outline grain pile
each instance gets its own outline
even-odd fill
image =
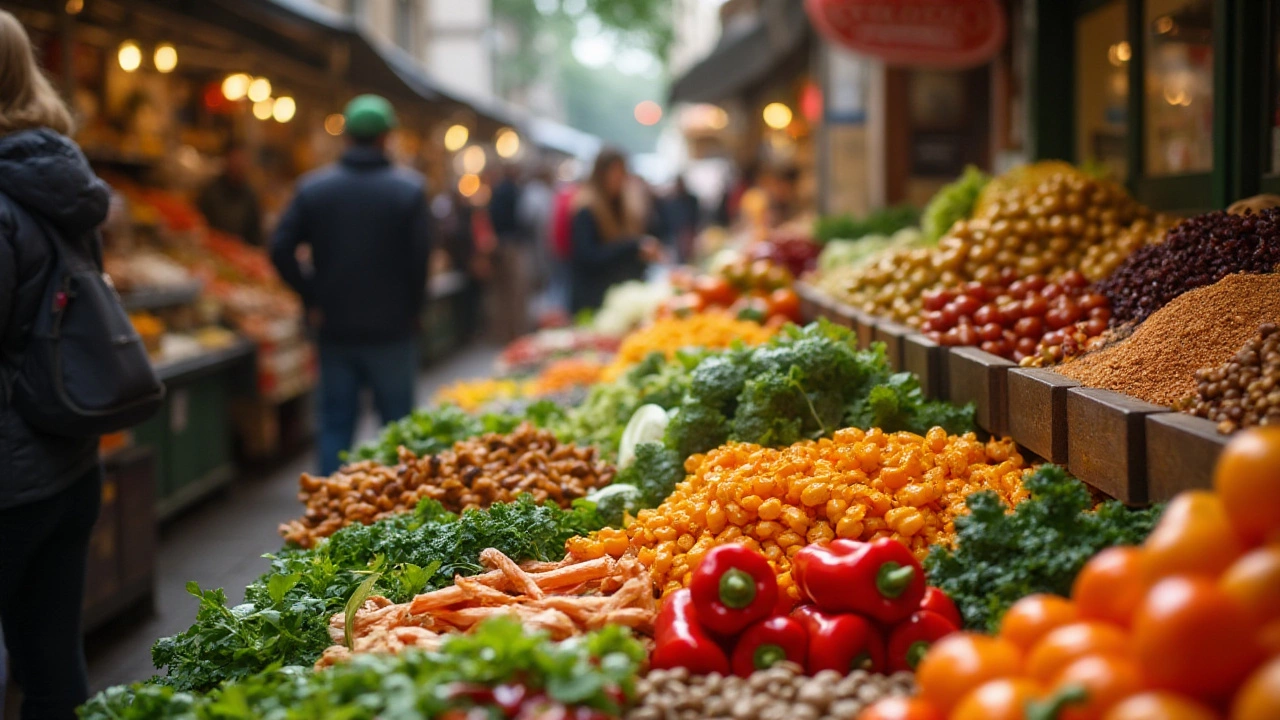
[[[1057,371],[1088,386],[1124,393],[1152,403],[1172,407],[1181,399],[1197,391],[1196,372],[1202,368],[1218,366],[1226,362],[1266,323],[1280,322],[1280,275],[1233,274],[1215,283],[1180,295],[1150,316],[1130,337],[1061,367]]]
[[[1228,434],[1243,427],[1280,424],[1280,327],[1271,322],[1260,327],[1258,332],[1233,358],[1223,365],[1199,370],[1196,374],[1197,394],[1179,403],[1179,409],[1217,422],[1220,433]]]

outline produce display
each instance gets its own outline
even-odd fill
[[[774,331],[751,320],[739,320],[727,314],[708,312],[688,316],[659,319],[651,325],[628,336],[622,343],[612,363],[604,369],[602,376],[605,381],[616,380],[632,367],[642,361],[652,353],[659,353],[669,359],[682,349],[725,349],[737,344],[757,345],[766,341]]]
[[[1019,362],[1034,360],[1039,364],[1055,363],[1086,352],[1093,338],[1099,338],[1108,328],[1111,315],[1106,297],[1087,290],[1088,280],[1079,271],[1069,271],[1052,283],[1037,275],[1015,280],[1017,274],[1010,270],[1003,273],[998,284],[969,283],[959,290],[932,290],[923,295],[924,321],[921,328],[929,339],[947,346],[980,346],[984,351]]]
[[[1179,296],[1191,290],[1215,283],[1233,273],[1272,273],[1280,262],[1280,209],[1266,209],[1256,214],[1236,215],[1220,212],[1209,213],[1188,219],[1170,229],[1161,243],[1137,250],[1113,273],[1098,284],[1098,290],[1110,299],[1117,322],[1141,322]]]
[[[307,507],[303,517],[281,525],[280,531],[287,541],[306,548],[352,522],[366,524],[414,509],[424,498],[439,502],[447,510],[454,512],[514,501],[518,495],[528,494],[538,503],[551,501],[565,508],[613,479],[614,468],[598,461],[596,449],[559,443],[551,433],[524,423],[509,434],[489,434],[456,442],[451,450],[421,457],[403,450],[395,467],[368,461],[347,465],[329,478],[301,475],[299,499]]]
[[[499,551],[490,547],[480,553],[480,561],[492,571],[469,578],[459,577],[452,586],[417,595],[410,602],[395,604],[383,596],[371,596],[357,608],[333,615],[328,626],[333,644],[317,662],[317,670],[348,661],[354,656],[367,653],[395,654],[410,648],[437,649],[452,635],[474,630],[493,617],[512,617],[524,628],[546,633],[557,641],[610,626],[628,627],[643,632],[650,632],[657,611],[650,584],[643,568],[632,557],[616,561],[606,557],[579,563],[556,563],[523,568]]]
[[[1225,449],[1215,471],[1214,491],[1187,491],[1175,497],[1143,544],[1111,548],[1086,561],[1065,596],[1031,594],[1014,603],[994,637],[967,632],[946,637],[926,653],[915,674],[922,700],[937,716],[962,719],[1044,717],[1117,718],[1229,718],[1253,720],[1280,716],[1280,695],[1275,684],[1280,668],[1280,557],[1274,544],[1280,525],[1280,428],[1246,429]]]
[[[1179,402],[1180,409],[1217,422],[1220,433],[1229,434],[1242,427],[1280,424],[1280,330],[1275,323],[1265,323],[1258,331],[1230,361],[1216,367],[1196,371],[1196,395]]]
[[[527,382],[509,378],[480,378],[482,379],[458,380],[437,391],[431,400],[436,404],[450,404],[469,412],[476,412],[496,403],[518,399],[527,395]]]
[[[550,362],[534,379],[530,388],[530,394],[537,396],[549,395],[576,388],[587,387],[600,381],[605,371],[606,366],[598,361],[571,357]]]
[[[812,269],[822,248],[806,233],[790,231],[785,227],[777,230],[765,241],[752,246],[750,256],[757,260],[766,260],[786,268],[793,276],[799,276]]]
[[[376,460],[378,464],[392,466],[399,462],[398,447],[403,446],[411,453],[418,456],[434,455],[449,449],[458,441],[488,433],[507,433],[513,431],[525,418],[495,413],[479,415],[465,412],[456,405],[445,404],[416,410],[408,416],[385,426],[376,439],[359,447],[347,455],[346,461]]]
[[[856,240],[831,240],[825,244],[818,258],[817,267],[820,272],[821,284],[842,288],[839,284],[841,276],[855,271],[890,250],[922,247],[925,243],[925,237],[917,228],[905,228],[890,235],[868,235]]]
[[[1152,403],[1171,407],[1196,391],[1196,371],[1225,363],[1266,323],[1280,323],[1280,275],[1235,274],[1227,276],[1213,284],[1183,293],[1151,315],[1127,338],[1061,366],[1057,371],[1086,385],[1124,393]]]
[[[721,310],[738,319],[764,323],[768,321],[799,321],[799,299],[792,287],[794,276],[785,266],[766,259],[751,260],[739,257],[713,273],[694,276],[682,273],[671,278],[677,292],[661,307],[659,317],[684,317],[708,311]]]
[[[920,211],[914,207],[903,205],[875,210],[864,217],[858,218],[848,214],[820,217],[815,221],[813,231],[814,238],[820,243],[826,243],[833,240],[855,240],[872,235],[891,235],[903,229],[918,225],[921,218]]]
[[[557,328],[542,330],[516,339],[505,347],[499,357],[496,366],[499,376],[525,376],[535,374],[543,369],[548,363],[565,358],[592,359],[601,360],[613,354],[618,346],[618,338],[613,334],[582,328]]]
[[[1010,441],[979,442],[973,435],[951,436],[939,427],[922,436],[907,432],[886,433],[877,428],[867,431],[848,428],[836,431],[831,439],[802,441],[778,450],[745,443],[730,443],[689,461],[690,474],[657,509],[641,510],[627,530],[632,551],[653,571],[655,584],[664,596],[689,585],[694,570],[713,546],[737,540],[767,557],[783,593],[798,601],[802,595],[792,571],[794,556],[804,544],[829,542],[835,538],[873,540],[888,536],[901,541],[919,557],[926,555],[931,544],[951,542],[956,516],[962,512],[967,494],[987,488],[1011,505],[1021,501],[1023,460]],[[584,553],[602,538],[570,540],[569,552]]]
[[[966,167],[961,177],[941,189],[924,209],[920,219],[921,228],[925,239],[931,243],[936,243],[959,221],[966,220],[971,216],[981,193],[992,178],[974,166],[970,165]]]

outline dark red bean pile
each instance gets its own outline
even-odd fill
[[[1187,291],[1215,283],[1227,275],[1239,272],[1272,273],[1280,262],[1280,209],[1267,209],[1255,214],[1233,215],[1218,211],[1190,218],[1170,229],[1163,242],[1138,249],[1114,272],[1098,284],[1097,290],[1109,298],[1115,322],[1141,322],[1173,299]]]
[[[1088,279],[1081,273],[1072,269],[1053,283],[1038,275],[1017,279],[1010,273],[1002,275],[1000,282],[986,285],[974,281],[956,289],[927,291],[922,297],[924,308],[922,330],[934,341],[947,346],[979,346],[982,350],[1019,362],[1041,356],[1048,363],[1060,361],[1088,338],[1099,336],[1107,329],[1111,315],[1105,296],[1087,291]]]

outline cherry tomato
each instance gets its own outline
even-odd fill
[[[1039,340],[1044,331],[1043,320],[1039,317],[1029,315],[1017,321],[1013,329],[1022,338],[1027,338]]]
[[[1004,678],[986,682],[973,690],[961,699],[950,716],[950,720],[1023,720],[1027,717],[1026,706],[1042,694],[1043,688],[1040,684],[1026,678]]]
[[[1261,656],[1255,635],[1257,628],[1250,621],[1244,608],[1229,597],[1211,579],[1191,576],[1174,576],[1160,581],[1148,591],[1138,609],[1133,624],[1133,652],[1150,686],[1208,700],[1221,698],[1236,688]]]
[[[983,305],[983,300],[966,294],[956,299],[952,303],[958,315],[972,317]]]
[[[1056,628],[1045,635],[1032,647],[1027,660],[1027,675],[1043,683],[1051,682],[1060,672],[1077,659],[1092,654],[1108,654],[1123,655],[1127,653],[1129,638],[1121,629],[1108,623],[1082,621]]]
[[[930,704],[919,698],[898,696],[881,700],[864,710],[857,716],[857,720],[945,720],[945,716]]]
[[[917,668],[916,679],[920,689],[920,697],[932,704],[942,712],[950,712],[957,702],[974,687],[987,681],[1018,674],[1021,667],[1020,653],[1016,647],[1007,641],[974,633],[957,633],[944,638],[933,645]]]
[[[1144,574],[1149,584],[1173,574],[1196,574],[1215,578],[1244,553],[1244,545],[1236,533],[1219,497],[1211,491],[1189,491],[1178,494],[1168,505],[1154,530],[1144,543]]]
[[[713,305],[727,306],[733,303],[737,296],[736,292],[726,279],[710,275],[704,275],[698,277],[694,282],[694,289],[703,299],[707,305]]]
[[[1022,301],[1021,306],[1023,312],[1026,317],[1035,317],[1042,318],[1048,310],[1048,302],[1042,295],[1034,294]]]
[[[1193,700],[1172,693],[1162,692],[1145,692],[1125,699],[1111,708],[1104,716],[1104,720],[1221,720],[1219,715],[1207,707]]]
[[[952,298],[951,293],[945,290],[939,289],[931,289],[923,292],[921,296],[923,308],[928,311],[940,311],[949,303]]]
[[[1255,543],[1264,539],[1280,542],[1280,426],[1272,425],[1248,429],[1238,433],[1222,452],[1215,471],[1214,486],[1232,525],[1241,536]]]
[[[781,288],[773,291],[769,296],[768,301],[770,315],[779,315],[798,323],[801,321],[800,312],[800,300],[798,295],[792,288]]]
[[[1061,276],[1057,282],[1069,288],[1080,289],[1087,287],[1089,282],[1086,276],[1078,270],[1072,269]]]
[[[1073,662],[1062,671],[1051,685],[1050,693],[1062,693],[1074,688],[1082,688],[1086,691],[1083,701],[1066,705],[1057,716],[1058,720],[1100,720],[1105,712],[1120,701],[1145,689],[1141,673],[1131,659],[1108,655],[1088,655]]]
[[[1235,697],[1231,712],[1231,720],[1274,720],[1280,717],[1280,658],[1275,658],[1255,671],[1247,680]]]
[[[1002,618],[999,630],[999,637],[1011,643],[1024,652],[1028,651],[1044,636],[1054,629],[1077,622],[1078,610],[1071,600],[1050,594],[1034,594],[1023,598],[1014,603]]]
[[[1143,579],[1143,550],[1135,547],[1113,547],[1104,550],[1090,559],[1082,569],[1073,584],[1072,596],[1083,619],[1111,622],[1122,627],[1128,627],[1137,608],[1143,598],[1147,587]]]
[[[1247,613],[1251,622],[1260,627],[1280,619],[1280,546],[1264,546],[1246,553],[1228,568],[1220,579],[1218,584],[1224,593],[1238,603]]]

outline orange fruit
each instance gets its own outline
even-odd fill
[[[1042,686],[1028,678],[1005,678],[987,682],[976,688],[961,699],[948,720],[1026,720],[1026,705],[1040,696],[1043,690]]]
[[[1032,649],[1027,659],[1027,675],[1040,682],[1049,683],[1071,663],[1085,656],[1096,654],[1126,656],[1129,638],[1123,630],[1111,624],[1093,621],[1082,621],[1060,627],[1046,634]]]
[[[1220,720],[1220,716],[1212,710],[1196,701],[1169,692],[1147,692],[1132,696],[1115,705],[1103,716],[1103,720]]]
[[[1077,607],[1072,601],[1056,595],[1042,593],[1027,596],[1014,603],[1002,618],[998,635],[1024,652],[1028,651],[1046,634],[1056,628],[1075,622],[1078,616]]]
[[[1143,550],[1136,547],[1112,547],[1102,551],[1088,561],[1073,584],[1072,595],[1081,618],[1110,622],[1123,627],[1129,627],[1133,614],[1145,593],[1146,585],[1143,579]]]
[[[1219,587],[1245,610],[1252,622],[1261,626],[1280,619],[1280,546],[1265,546],[1253,550],[1242,556],[1225,571],[1219,582]]]
[[[1237,694],[1232,705],[1230,720],[1274,720],[1280,717],[1280,657],[1257,669],[1248,679]]]
[[[945,720],[945,716],[930,704],[919,698],[898,696],[884,699],[865,709],[857,716],[857,720]]]
[[[1280,539],[1280,426],[1262,426],[1238,432],[1220,455],[1215,471],[1214,486],[1225,510],[1238,533],[1249,541],[1257,543],[1269,538],[1273,540]]]
[[[1145,580],[1149,585],[1171,575],[1203,575],[1215,578],[1245,552],[1246,548],[1233,526],[1219,497],[1210,491],[1188,491],[1179,494],[1168,504],[1155,529],[1145,542],[1143,563]]]
[[[1123,699],[1145,689],[1141,674],[1131,659],[1110,655],[1088,655],[1072,662],[1057,677],[1051,686],[1051,693],[1060,693],[1073,688],[1083,688],[1086,694],[1083,702],[1066,705],[1057,716],[1057,720],[1100,720],[1106,711]]]
[[[1004,640],[974,633],[957,633],[945,637],[933,645],[917,667],[916,680],[919,687],[919,696],[944,713],[950,712],[961,698],[978,685],[991,680],[1018,675],[1021,669],[1021,657],[1017,647]]]

